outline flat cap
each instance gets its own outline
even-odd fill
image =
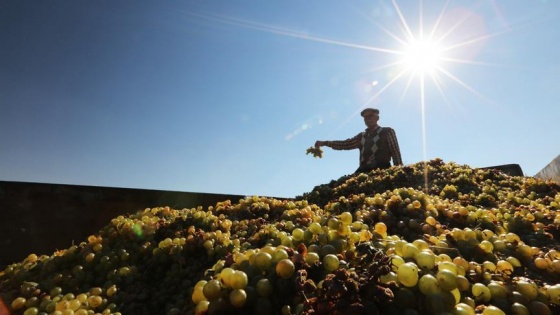
[[[376,114],[379,114],[379,110],[374,108],[365,108],[365,109],[361,111],[361,116],[364,117],[365,113],[370,112],[372,112]]]

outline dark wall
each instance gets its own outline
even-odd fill
[[[147,208],[166,206],[178,209],[201,206],[206,207],[228,199],[235,203],[246,196],[166,191],[103,187],[19,182],[0,181],[0,267],[22,260],[31,253],[51,255],[55,250],[68,248],[73,242],[77,243],[86,240],[87,236],[96,233],[113,218],[121,214],[131,213]]]

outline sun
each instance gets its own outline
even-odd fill
[[[411,73],[413,75],[418,75],[422,76],[427,75],[434,75],[443,65],[445,58],[444,51],[444,47],[434,40],[412,39],[406,43],[402,50],[402,57],[400,63],[404,70]]]

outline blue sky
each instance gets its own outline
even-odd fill
[[[358,111],[365,106],[380,108],[380,125],[395,128],[405,165],[436,158],[477,167],[516,163],[531,177],[560,153],[559,61],[560,1],[531,0],[445,1],[294,1],[62,1],[55,1],[3,1],[0,6],[0,180],[71,184],[233,194],[291,197],[311,191],[313,187],[353,172],[358,166],[358,151],[334,151],[326,147],[321,160],[304,153],[317,140],[342,140],[353,136],[365,128]],[[444,52],[433,75],[425,73],[422,94],[420,74],[398,64],[411,38],[428,38],[434,28],[432,40],[439,39]]]

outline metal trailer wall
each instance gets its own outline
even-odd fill
[[[214,194],[122,188],[53,184],[0,181],[0,269],[12,263],[21,261],[31,253],[50,255],[58,249],[63,249],[86,240],[89,235],[95,234],[113,218],[122,214],[132,213],[146,208],[169,206],[176,209],[191,208],[199,206],[207,207],[228,199],[235,203],[246,196],[238,195]]]

